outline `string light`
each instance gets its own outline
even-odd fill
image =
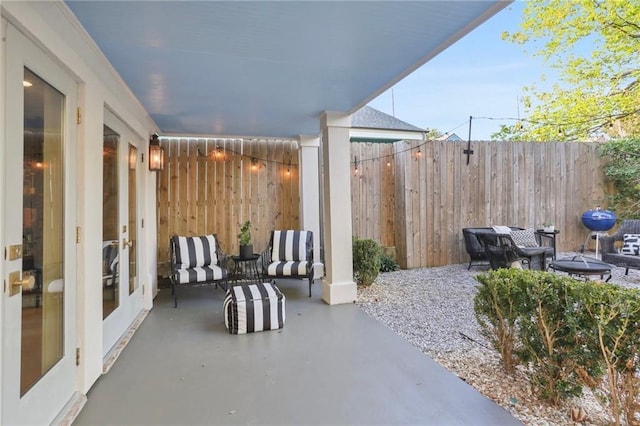
[[[624,118],[630,116],[635,115],[640,113],[640,108],[633,110],[614,114],[598,115],[588,116],[584,119],[564,122],[560,123],[556,122],[548,122],[531,120],[527,119],[508,117],[471,117],[474,119],[478,119],[502,121],[520,121],[532,124],[549,126],[566,127],[574,125],[587,124],[595,122],[601,122],[605,123],[610,122],[616,119]]]
[[[297,167],[297,165],[291,163],[291,160],[286,161],[280,161],[260,158],[238,152],[228,148],[223,148],[217,145],[215,149],[206,154],[202,152],[198,146],[197,151],[197,156],[204,157],[208,158],[213,156],[225,158],[225,153],[230,153],[241,157],[242,158],[250,158],[253,166],[259,162],[265,163],[276,164],[291,167]],[[170,137],[164,139],[182,139],[178,138]]]

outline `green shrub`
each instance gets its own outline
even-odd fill
[[[528,272],[520,269],[510,268],[504,268],[477,275],[476,280],[481,284],[474,299],[474,311],[483,334],[500,354],[504,366],[507,371],[513,373],[518,360],[515,356],[514,350],[516,346],[517,325],[524,296],[524,286],[531,278]]]
[[[544,272],[513,269],[504,269],[479,275],[475,278],[480,284],[474,300],[475,313],[484,334],[500,354],[507,370],[512,372],[516,363],[525,363],[528,367],[530,381],[533,388],[540,396],[555,404],[568,397],[581,394],[583,386],[591,387],[608,404],[614,424],[636,424],[640,408],[640,291],[596,281],[578,281],[568,277]]]
[[[582,395],[583,382],[581,372],[586,371],[588,376],[594,376],[597,371],[591,351],[581,341],[584,335],[579,304],[579,296],[575,288],[585,284],[568,277],[544,272],[529,271],[536,276],[531,282],[527,283],[524,302],[519,323],[518,338],[520,346],[516,353],[521,361],[530,363],[532,370],[530,379],[534,390],[543,398],[556,405],[562,400],[572,396]]]
[[[363,285],[367,286],[372,284],[378,276],[380,270],[382,250],[376,241],[369,239],[359,239],[353,236],[353,267],[354,277],[358,285]]]
[[[392,258],[383,252],[381,255],[381,262],[379,271],[382,272],[389,272],[398,271],[400,268],[398,263]]]
[[[584,317],[585,328],[588,334],[584,341],[602,361],[606,373],[605,380],[595,382],[591,387],[596,387],[599,394],[608,402],[611,415],[616,425],[621,424],[621,415],[627,424],[636,424],[638,415],[640,386],[640,334],[637,327],[640,322],[640,292],[635,289],[629,289],[607,284],[585,286],[582,292],[582,306],[580,307]]]

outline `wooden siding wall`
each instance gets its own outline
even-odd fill
[[[557,238],[558,250],[577,250],[584,243],[589,232],[581,223],[582,213],[599,205],[604,207],[606,187],[596,143],[575,143],[472,142],[474,153],[466,165],[465,142],[441,141],[402,141],[394,144],[352,143],[352,162],[358,157],[358,173],[352,173],[352,213],[354,234],[362,238],[373,238],[384,246],[395,245],[397,259],[403,268],[441,265],[468,262],[461,230],[465,227],[504,225],[539,228],[544,222],[551,221],[561,232]],[[366,160],[385,156],[392,149],[391,167],[385,159]]]
[[[266,248],[271,229],[297,229],[299,224],[298,154],[296,141],[290,140],[161,138],[161,145],[165,150],[165,170],[157,173],[158,236],[158,262],[166,268],[169,261],[169,237],[174,234],[189,236],[217,233],[222,248],[229,255],[237,254],[239,250],[237,235],[241,224],[248,220],[252,221],[252,240],[255,252],[260,252]]]

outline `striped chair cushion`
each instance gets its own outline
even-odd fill
[[[307,275],[308,271],[309,262],[305,261],[277,261],[269,264],[267,268],[267,275],[272,276],[302,276]]]
[[[640,255],[640,234],[623,234],[623,246],[621,252],[623,254],[629,255],[633,255],[637,256]]]
[[[224,279],[226,276],[226,271],[216,265],[188,268],[181,268],[176,271],[177,281],[180,284],[199,282],[211,281]]]
[[[176,241],[176,266],[179,268],[189,268],[202,267],[212,265],[217,265],[218,261],[216,251],[216,241],[214,235],[206,235],[208,236],[186,237],[179,236],[175,237]]]
[[[312,231],[285,230],[285,231],[275,230],[272,236],[272,262],[287,261],[307,261],[307,252],[310,250],[312,242]]]
[[[103,252],[102,265],[103,275],[108,275],[117,272],[117,268],[119,260],[118,248],[118,244],[112,244],[112,241],[103,241]]]

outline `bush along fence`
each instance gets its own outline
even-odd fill
[[[554,404],[569,397],[581,395],[585,386],[591,388],[596,395],[607,404],[614,424],[638,424],[640,403],[640,291],[597,281],[582,282],[569,277],[537,271],[510,269],[502,269],[479,274],[476,278],[480,285],[474,300],[474,310],[483,333],[500,355],[506,371],[513,373],[518,363],[526,367],[532,388],[540,397]]]

